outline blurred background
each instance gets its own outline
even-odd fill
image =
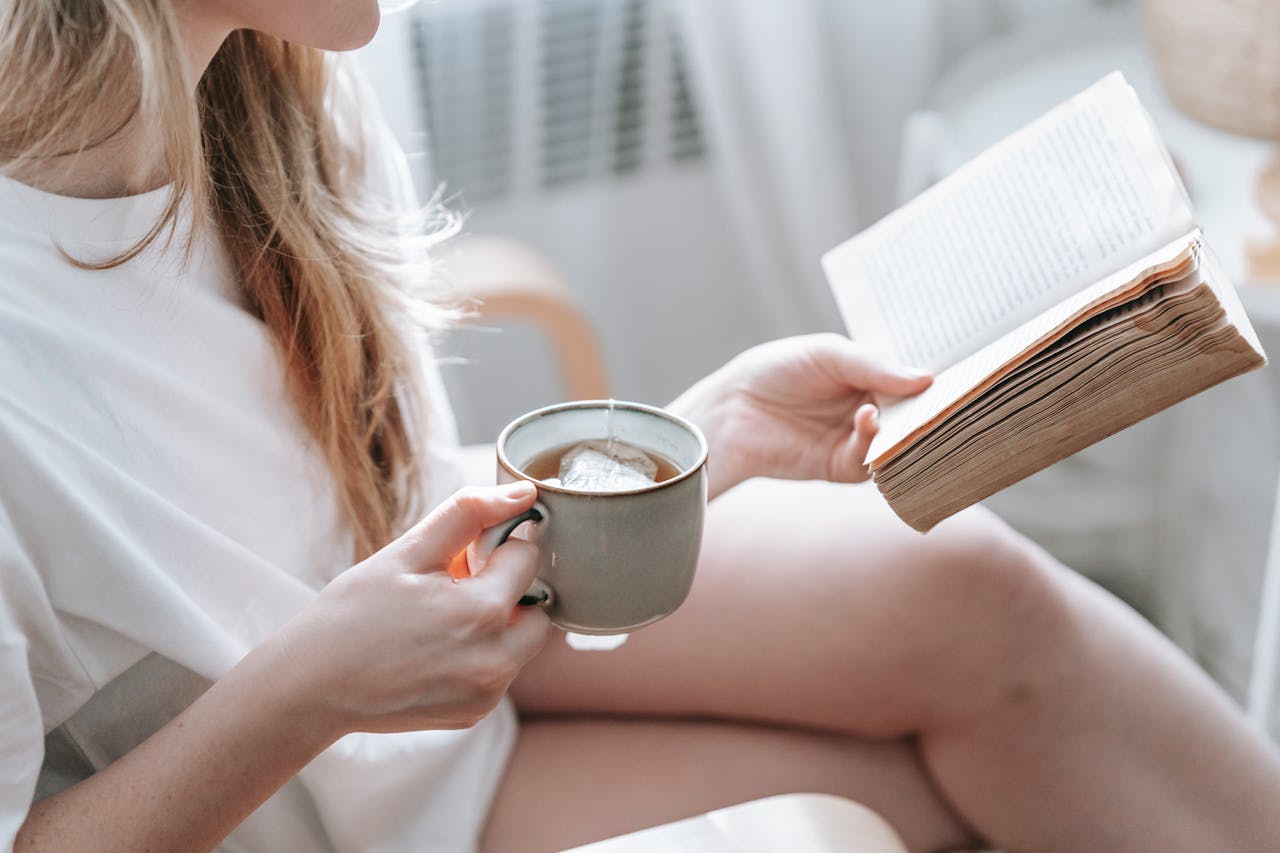
[[[436,0],[387,16],[376,40],[358,53],[388,121],[407,153],[423,199],[442,187],[449,206],[468,213],[462,249],[441,255],[444,272],[466,279],[479,257],[497,258],[479,278],[520,274],[565,296],[577,319],[567,326],[494,312],[443,340],[444,370],[465,442],[486,442],[519,413],[599,387],[616,397],[661,405],[748,345],[791,334],[843,329],[818,264],[820,256],[1023,124],[1117,68],[1132,82],[1170,147],[1209,241],[1234,277],[1267,350],[1280,354],[1280,256],[1272,214],[1280,216],[1280,170],[1271,162],[1280,127],[1280,2],[1265,0],[1098,2],[1086,0]],[[1280,442],[1280,383],[1271,367],[1213,389],[991,498],[987,504],[1067,563],[1118,592],[1191,653],[1223,686],[1276,731],[1274,625],[1258,631],[1273,525]]]

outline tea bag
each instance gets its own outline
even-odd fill
[[[626,491],[652,485],[657,474],[657,465],[648,455],[634,446],[614,440],[593,440],[580,443],[565,453],[561,460],[558,479],[565,488],[594,492]]]

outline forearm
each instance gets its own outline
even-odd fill
[[[272,639],[249,655],[188,708],[124,757],[81,783],[34,804],[18,836],[15,851],[209,851],[335,738],[338,733],[303,713],[289,682],[290,663],[284,646]]]

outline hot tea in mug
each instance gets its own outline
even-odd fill
[[[680,470],[677,464],[658,453],[641,449],[613,438],[603,438],[595,440],[565,444],[539,455],[522,469],[525,474],[543,483],[590,492],[624,491],[666,481],[679,474]]]
[[[497,444],[498,480],[503,483],[525,478],[538,486],[539,498],[532,511],[482,534],[478,550],[487,554],[527,519],[537,522],[541,564],[528,598],[542,602],[552,622],[568,630],[588,634],[618,634],[654,622],[673,612],[689,593],[700,548],[707,494],[707,444],[699,428],[657,407],[618,401],[582,401],[546,407],[517,418],[502,431]]]

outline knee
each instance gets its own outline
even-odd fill
[[[924,544],[911,568],[917,582],[930,597],[978,607],[993,607],[996,613],[1020,613],[1025,609],[1035,610],[1052,604],[1059,584],[1057,575],[1063,570],[1049,555],[987,510],[977,507],[944,522],[924,537]]]
[[[1060,668],[1053,662],[1068,654],[1076,632],[1069,573],[1048,554],[984,509],[961,514],[929,533],[917,560],[905,570],[911,575],[907,594],[916,598],[933,628],[934,644],[925,653],[932,656],[930,671],[946,670],[950,688],[965,692],[974,707],[990,708],[992,704],[1038,693],[1045,677]]]

